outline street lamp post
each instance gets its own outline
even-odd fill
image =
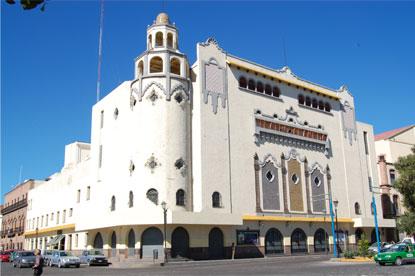
[[[337,258],[338,257],[340,256],[339,252],[340,252],[338,232],[339,231],[338,224],[338,219],[337,210],[339,201],[336,198],[333,202],[335,209],[335,214],[336,228],[335,226],[336,230],[335,232],[336,236],[336,243],[335,245],[338,252]]]
[[[166,234],[167,218],[167,206],[166,202],[163,201],[161,204],[163,210],[164,222],[164,264],[168,262],[167,257],[167,250],[166,246],[167,238]]]

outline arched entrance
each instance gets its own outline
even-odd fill
[[[135,245],[136,241],[135,237],[135,233],[133,229],[130,229],[129,233],[128,234],[128,243],[127,241],[128,247],[128,256],[134,256],[135,254]]]
[[[328,235],[326,231],[320,228],[320,229],[317,230],[314,235],[314,252],[327,252],[329,251],[328,240]]]
[[[209,233],[209,248],[208,250],[210,259],[222,259],[224,256],[224,246],[223,235],[222,231],[218,228],[214,227]]]
[[[307,245],[307,237],[305,233],[302,229],[298,228],[294,230],[291,236],[291,253],[306,253],[308,252]]]
[[[182,227],[178,227],[173,231],[172,236],[172,250],[171,255],[173,258],[180,257],[188,257],[189,243],[189,236],[187,231]]]
[[[266,234],[265,239],[265,254],[275,254],[284,253],[283,242],[283,237],[281,233],[276,229],[274,228],[270,228]]]
[[[160,259],[163,255],[163,234],[158,228],[152,227],[145,230],[142,235],[141,242],[141,246],[142,258],[148,258],[148,257],[152,258],[153,256],[153,250],[157,250]]]
[[[113,231],[111,237],[111,256],[116,256],[117,251],[116,250],[117,240],[115,231]]]
[[[95,237],[94,240],[94,248],[97,249],[103,249],[103,240],[101,235],[100,232],[98,232]]]

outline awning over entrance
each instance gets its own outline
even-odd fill
[[[58,235],[53,238],[46,244],[47,246],[54,245],[58,244],[64,237],[64,235]]]

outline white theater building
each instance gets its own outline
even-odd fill
[[[354,99],[345,86],[335,90],[304,80],[294,75],[289,68],[274,70],[229,54],[213,39],[197,44],[197,59],[191,67],[178,46],[178,30],[162,12],[153,24],[147,28],[147,49],[134,60],[135,79],[124,82],[92,107],[91,143],[73,143],[65,147],[65,163],[63,169],[29,191],[26,237],[26,248],[59,248],[77,251],[87,248],[102,248],[107,255],[121,259],[153,257],[153,249],[158,249],[161,257],[164,244],[164,220],[163,201],[167,210],[166,248],[170,257],[182,256],[195,259],[230,258],[233,244],[235,257],[323,252],[328,244],[331,251],[333,245],[328,200],[329,193],[337,203],[339,237],[342,248],[352,248],[364,232],[370,241],[373,236],[374,219],[371,207],[371,186],[378,186],[378,178],[372,126],[355,121]],[[395,227],[394,219],[383,219],[381,208],[377,208],[381,238],[385,229]],[[376,194],[376,203],[380,206],[380,196]]]

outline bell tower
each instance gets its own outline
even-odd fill
[[[135,61],[135,78],[131,83],[130,106],[136,115],[136,123],[142,133],[139,138],[141,146],[140,151],[143,159],[141,162],[148,168],[145,172],[146,189],[157,189],[159,197],[158,205],[163,201],[167,203],[169,209],[179,211],[192,210],[192,188],[189,180],[191,171],[190,136],[190,98],[191,82],[189,76],[189,68],[187,57],[178,50],[178,32],[174,24],[170,23],[167,13],[160,13],[152,25],[147,28],[146,49]]]

